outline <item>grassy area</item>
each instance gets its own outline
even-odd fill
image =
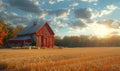
[[[11,71],[120,71],[120,48],[118,47],[103,47],[99,48],[99,47],[94,48],[90,47],[92,48],[72,48],[54,49],[31,49],[33,50],[25,49],[1,49],[0,52],[0,70]]]

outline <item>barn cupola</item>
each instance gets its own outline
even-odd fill
[[[39,23],[36,21],[35,21],[33,22],[33,26],[35,26]]]

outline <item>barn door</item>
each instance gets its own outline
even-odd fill
[[[44,45],[44,39],[42,35],[41,37],[41,47],[45,46]]]
[[[47,38],[45,36],[41,36],[41,47],[47,47]]]
[[[44,47],[47,47],[47,38],[44,38]]]

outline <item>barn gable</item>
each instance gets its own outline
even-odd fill
[[[44,32],[44,33],[47,32],[52,35],[54,35],[54,33],[52,29],[50,27],[47,22],[42,26],[41,25],[41,29],[40,27],[38,31],[35,32],[39,34],[40,34]],[[40,31],[43,30],[45,31]]]

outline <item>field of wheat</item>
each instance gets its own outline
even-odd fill
[[[33,50],[25,49],[0,49],[0,71],[120,71],[120,48],[118,47],[93,47],[89,48],[91,47],[87,48],[71,48],[53,49],[31,49]]]

